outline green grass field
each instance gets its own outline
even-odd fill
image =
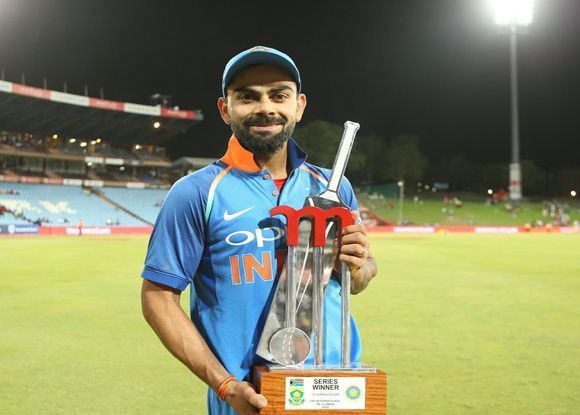
[[[520,226],[540,220],[546,223],[548,219],[542,216],[542,205],[541,201],[521,203],[517,215],[506,211],[503,203],[494,205],[486,205],[483,198],[477,198],[472,195],[465,198],[461,197],[464,203],[462,207],[458,208],[443,204],[442,199],[429,194],[427,198],[423,197],[419,203],[414,203],[412,197],[405,198],[403,206],[403,218],[407,221],[419,225],[443,225],[448,226],[459,225],[482,226]],[[392,200],[396,203],[392,209],[388,204],[389,199],[377,200],[371,200],[361,196],[361,201],[364,205],[383,218],[397,223],[399,215],[399,203],[397,199]],[[573,200],[562,201],[570,206],[568,213],[570,217],[570,223],[580,220],[580,205]]]
[[[367,290],[352,300],[364,343],[364,361],[389,372],[389,414],[579,414],[580,406],[580,235],[536,234],[502,236],[480,235],[426,235],[373,235],[374,254],[379,258],[380,274]],[[205,414],[205,387],[165,350],[140,315],[140,271],[148,239],[144,237],[0,238],[0,414]]]

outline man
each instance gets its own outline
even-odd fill
[[[208,413],[213,414],[254,414],[268,403],[265,398],[255,392],[250,383],[251,367],[259,361],[255,353],[268,312],[275,279],[280,269],[275,253],[284,253],[283,231],[272,223],[268,210],[279,204],[301,208],[305,198],[324,190],[330,172],[304,162],[306,155],[291,138],[296,123],[301,120],[306,104],[306,97],[301,91],[300,73],[291,58],[275,49],[256,47],[236,55],[226,66],[222,80],[222,95],[217,102],[220,114],[233,133],[225,156],[211,165],[177,181],[167,195],[151,236],[143,273],[142,304],[144,316],[168,350],[208,386]],[[355,294],[364,289],[376,273],[376,264],[370,253],[365,229],[360,223],[344,229],[340,258],[353,268],[351,292]],[[326,361],[338,361],[340,354],[339,330],[335,323],[340,321],[340,286],[333,277],[327,288],[325,299],[325,316],[336,321],[325,326],[327,345],[324,351]],[[341,197],[355,212],[358,207],[350,184],[344,179],[340,191]],[[191,321],[179,305],[180,292],[192,283],[190,306]],[[354,362],[360,358],[360,338],[353,321],[352,340]]]

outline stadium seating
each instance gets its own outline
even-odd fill
[[[154,223],[168,189],[133,189],[106,187],[100,189],[106,197],[121,205],[132,212],[145,219],[150,223]]]
[[[4,205],[13,212],[20,213],[25,217],[33,221],[39,220],[48,225],[78,225],[81,219],[85,226],[121,225],[128,226],[142,226],[146,224],[88,191],[78,186],[69,186],[34,184],[0,183],[0,189],[11,189],[14,194],[0,194],[0,205]],[[112,192],[116,195],[126,192],[134,198],[132,206],[143,205],[143,209],[139,210],[146,219],[154,218],[160,207],[155,207],[155,197],[162,198],[162,191],[143,189],[134,190],[126,189],[114,189],[121,192]],[[25,219],[19,219],[8,213],[0,217],[0,224],[13,224],[26,223]],[[143,200],[138,192],[143,192]],[[120,197],[120,201],[129,199]],[[145,208],[151,204],[150,210]]]

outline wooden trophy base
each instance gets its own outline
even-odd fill
[[[358,414],[387,415],[387,374],[381,370],[315,369],[286,369],[262,365],[254,367],[254,385],[257,391],[266,397],[268,401],[268,406],[260,411],[261,415],[286,414],[306,415],[311,414],[331,414],[350,415]]]

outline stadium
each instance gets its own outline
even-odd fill
[[[135,52],[145,79],[155,70],[160,75],[126,88],[120,87],[113,100],[101,94],[76,93],[41,82],[5,75],[3,64],[10,64],[10,54],[0,55],[0,414],[207,414],[207,386],[167,351],[144,319],[140,299],[143,265],[154,226],[171,186],[180,179],[217,162],[224,153],[230,128],[220,123],[216,131],[215,88],[211,89],[211,99],[187,100],[182,93],[157,93],[159,85],[170,85],[173,91],[187,89],[172,78],[186,75],[160,59],[148,70],[170,38],[160,37],[141,51],[125,43],[123,59]],[[352,309],[363,343],[363,362],[388,373],[388,414],[468,414],[579,413],[580,327],[580,172],[575,145],[579,133],[575,117],[554,116],[566,129],[546,138],[565,137],[555,153],[544,143],[515,173],[506,144],[486,143],[492,150],[484,154],[482,140],[461,145],[472,161],[450,157],[460,140],[431,144],[406,135],[411,128],[421,131],[420,118],[402,116],[387,129],[393,138],[383,139],[363,130],[353,150],[347,171],[379,270],[368,289],[352,297]],[[320,111],[297,126],[295,139],[308,153],[308,161],[331,168],[342,129],[342,114],[333,116]],[[232,33],[198,48],[208,62],[189,65],[211,68],[192,84],[199,88],[218,79],[229,56],[248,46],[248,40],[231,46]],[[438,118],[435,124],[454,125],[460,114],[487,134],[509,136],[511,119],[496,123],[485,118],[485,102],[473,117],[460,112],[464,102],[450,90],[448,98],[439,94],[429,107],[436,108],[440,101],[457,101],[451,119]],[[402,21],[425,22],[413,15],[430,7],[418,1],[418,9],[393,6],[392,33],[404,31]],[[219,26],[228,11],[199,5],[209,26],[197,19],[199,38]],[[531,102],[539,101],[539,85],[522,105],[522,136],[539,125]],[[347,109],[378,130],[382,123],[359,107],[371,90],[366,88]],[[401,88],[398,105],[405,109],[417,75],[404,70],[396,75],[414,79]],[[341,10],[335,23],[324,23],[332,33],[341,33],[352,12]],[[311,80],[321,65],[307,53],[299,58]],[[306,39],[321,47],[336,46],[335,68],[343,61],[339,41]],[[161,32],[167,36],[180,25],[180,13],[163,10],[173,20]],[[341,94],[327,86],[311,88],[330,102]],[[195,289],[188,286],[179,300],[187,314]],[[134,23],[142,37],[161,22]],[[248,38],[254,43],[268,43],[258,31]],[[218,144],[208,138],[208,131],[224,133]],[[364,17],[355,27],[364,28],[369,12],[355,7]],[[287,34],[274,38],[293,51]],[[170,58],[177,62],[188,51],[183,47]],[[78,65],[84,77],[98,70]],[[405,52],[393,46],[401,60],[407,58]],[[105,22],[114,12],[101,10]],[[304,24],[316,31],[318,26],[306,19]],[[421,97],[414,108],[418,113],[424,104]],[[104,73],[112,86],[116,75]],[[364,84],[367,74],[352,81]],[[180,39],[191,47],[189,34]],[[368,66],[384,65],[379,58]],[[213,64],[216,45],[221,48]]]
[[[158,105],[146,105],[112,101],[33,87],[0,80],[0,184],[0,234],[79,235],[95,235],[149,233],[169,187],[179,177],[212,163],[215,159],[198,157],[184,157],[170,161],[161,145],[204,119],[201,111],[189,111]],[[359,194],[372,211],[363,206],[364,221],[373,231],[410,233],[456,232],[511,233],[534,231],[575,233],[580,226],[578,209],[570,209],[566,203],[521,204],[520,209],[533,212],[521,217],[503,214],[500,220],[491,213],[481,209],[480,203],[465,203],[454,196],[452,201],[446,193],[441,204],[436,202],[429,185],[417,184],[407,214],[424,222],[416,223],[400,218],[398,224],[417,225],[421,226],[394,226],[401,209],[395,185],[360,189]],[[491,190],[486,203],[497,214],[497,205],[508,200],[507,192],[494,194]],[[454,209],[466,216],[452,223]],[[493,227],[494,222],[513,226]],[[473,218],[479,214],[476,226]],[[442,219],[447,225],[437,224]],[[158,93],[152,100],[160,99]]]
[[[95,234],[130,233],[149,232],[172,180],[190,169],[202,167],[212,161],[183,158],[172,163],[167,159],[160,144],[204,119],[200,111],[187,111],[171,108],[111,101],[32,87],[0,80],[2,125],[0,162],[2,167],[0,178],[3,184],[2,195],[2,233],[15,234]]]

